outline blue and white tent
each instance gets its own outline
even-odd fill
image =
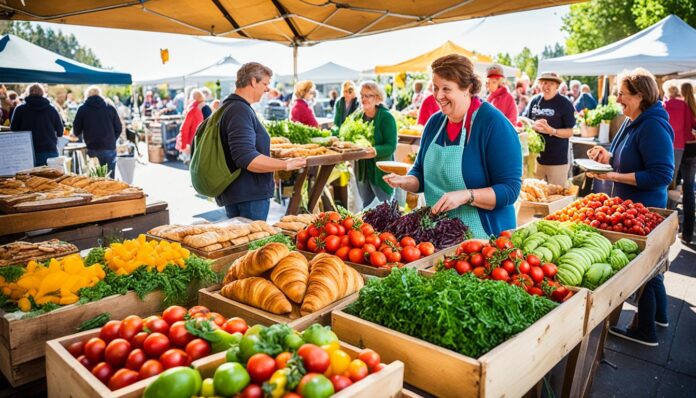
[[[16,36],[7,34],[0,39],[0,83],[27,83],[36,82],[54,84],[132,84],[131,74],[106,70],[86,65],[55,53],[36,45]]]

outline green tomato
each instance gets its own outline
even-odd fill
[[[250,377],[248,373],[240,363],[227,363],[220,365],[215,371],[213,379],[214,385],[214,389],[219,395],[230,396],[240,392],[250,383]]]
[[[211,348],[213,353],[221,352],[227,350],[230,346],[236,345],[240,343],[243,336],[241,333],[230,334],[221,329],[217,329],[212,333],[216,336],[217,340],[213,342]]]
[[[298,350],[305,342],[301,336],[299,334],[295,333],[291,333],[286,336],[284,340],[285,345],[288,350],[289,351],[293,352]]]
[[[334,387],[330,380],[323,375],[319,375],[314,377],[303,386],[301,393],[304,398],[328,398],[334,394]]]
[[[260,341],[260,337],[255,334],[251,334],[253,335],[244,336],[241,341],[239,345],[240,352],[239,357],[243,363],[246,363],[249,358],[253,355],[259,352],[256,348],[256,343]]]
[[[150,384],[145,390],[143,396],[145,398],[189,398],[197,394],[201,389],[201,377],[199,372],[189,367],[176,367],[167,370],[160,374],[153,383]]]
[[[201,391],[200,395],[203,397],[214,397],[215,395],[214,380],[211,378],[207,378],[202,381]]]
[[[313,344],[320,346],[327,345],[333,342],[338,342],[338,338],[329,326],[323,326],[319,324],[313,324],[302,333],[302,337],[305,342]]]
[[[251,327],[250,326],[244,334],[244,336],[259,335],[262,330],[266,329],[266,327],[262,325],[258,324],[256,324]]]
[[[240,350],[239,345],[234,345],[227,350],[226,355],[226,362],[240,362]]]

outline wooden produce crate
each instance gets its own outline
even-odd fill
[[[487,397],[520,396],[529,390],[582,340],[587,293],[587,289],[582,289],[566,302],[560,305],[528,328],[477,359],[468,357],[455,352],[361,319],[337,309],[332,315],[332,327],[340,339],[360,347],[369,347],[380,353],[383,361],[388,362],[398,359],[405,363],[405,382],[434,395],[442,397]]]
[[[535,216],[541,217],[542,218],[559,210],[562,209],[572,203],[577,198],[574,196],[566,196],[561,199],[550,202],[529,202],[531,201],[520,200],[520,208],[517,217],[517,222],[519,226],[533,220]]]
[[[658,249],[668,249],[676,240],[679,224],[678,216],[676,210],[672,210],[656,208],[648,208],[653,212],[660,214],[666,218],[653,230],[646,236],[628,234],[620,232],[600,230],[602,234],[611,240],[615,241],[621,238],[627,238],[636,241],[646,241],[646,247],[656,246]]]
[[[108,398],[138,398],[142,396],[146,387],[154,381],[157,376],[150,377],[118,390],[112,391],[87,370],[67,351],[67,347],[74,342],[84,340],[98,335],[99,330],[92,330],[48,342],[46,350],[47,354],[47,384],[48,396],[58,398],[66,397],[79,398],[103,397]],[[364,398],[388,398],[402,396],[404,365],[401,361],[394,361],[379,372],[371,375],[331,397],[340,398],[357,397]],[[203,378],[212,377],[217,367],[224,363],[226,353],[222,352],[194,361],[191,365],[198,370]],[[342,342],[340,348],[353,357],[358,357],[359,349]],[[414,396],[405,394],[403,396],[409,397]]]
[[[80,206],[36,211],[27,213],[0,214],[0,236],[5,235],[42,229],[63,227],[136,215],[145,214],[146,208],[145,197],[134,199],[124,200],[107,203],[88,204]]]
[[[124,295],[114,295],[95,302],[68,305],[56,310],[33,318],[16,320],[9,320],[3,316],[0,319],[0,369],[13,387],[21,385],[44,377],[45,367],[44,368],[45,342],[59,337],[73,334],[81,323],[105,312],[109,313],[112,319],[122,319],[129,315],[148,316],[160,310],[163,298],[161,292],[154,292],[147,295],[144,300],[140,300],[135,292],[130,292]]]
[[[240,317],[246,320],[249,325],[260,324],[268,326],[278,323],[286,323],[290,326],[298,330],[302,330],[315,323],[319,323],[323,325],[328,325],[332,322],[330,316],[331,311],[338,307],[346,305],[359,297],[357,292],[337,301],[318,311],[308,315],[302,316],[299,311],[299,306],[291,302],[293,310],[289,315],[277,315],[249,305],[229,299],[220,294],[220,285],[199,290],[198,304],[207,307],[212,311],[217,312],[227,318],[234,317]]]

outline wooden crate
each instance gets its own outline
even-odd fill
[[[517,217],[518,225],[521,225],[533,220],[535,216],[542,217],[542,218],[559,210],[562,209],[572,203],[577,198],[574,196],[566,196],[561,199],[550,202],[533,202],[522,200],[520,200],[520,208]]]
[[[217,312],[227,318],[234,317],[240,317],[246,320],[249,325],[258,324],[268,326],[278,323],[286,323],[290,326],[298,330],[302,330],[315,323],[320,323],[323,325],[328,325],[332,322],[330,316],[331,311],[340,306],[346,305],[359,297],[357,292],[341,299],[314,313],[304,316],[299,313],[299,306],[292,302],[293,310],[289,315],[277,315],[249,305],[232,300],[221,295],[219,291],[221,286],[213,286],[215,287],[206,288],[199,290],[198,304],[207,307],[212,311]]]
[[[472,358],[358,318],[339,310],[334,311],[332,315],[333,330],[342,340],[360,347],[369,347],[380,353],[383,361],[388,362],[399,359],[405,363],[405,382],[440,397],[486,397],[521,396],[529,390],[582,340],[588,290],[582,289],[566,302],[560,305],[528,328],[477,359]]]
[[[0,214],[0,236],[4,235],[50,228],[56,228],[112,219],[134,215],[145,214],[146,208],[145,196],[140,198],[107,203],[89,204],[80,206],[46,210],[37,211],[29,213]]]
[[[73,334],[81,323],[105,312],[109,313],[112,319],[121,319],[131,314],[143,316],[148,316],[160,310],[162,303],[162,294],[158,292],[151,293],[141,301],[135,292],[130,292],[124,295],[116,295],[82,305],[76,304],[65,306],[59,309],[30,319],[10,320],[0,316],[0,369],[9,382],[15,387],[44,377],[44,359],[45,351],[44,342],[59,337]]]
[[[142,396],[146,387],[154,381],[157,376],[150,377],[118,390],[111,391],[84,367],[68,352],[66,347],[77,341],[81,341],[98,335],[98,330],[93,330],[48,342],[46,350],[47,354],[46,368],[48,396],[58,398],[66,397],[81,398],[103,397],[108,398],[138,398]],[[389,398],[402,396],[404,364],[399,361],[394,361],[379,372],[371,375],[332,396],[338,398],[358,397],[363,398]],[[222,352],[194,361],[191,365],[198,370],[203,378],[212,377],[217,367],[224,363],[226,353]],[[353,357],[358,356],[360,349],[341,342],[341,348]],[[403,395],[407,397],[414,395]]]
[[[663,215],[666,218],[659,225],[646,236],[635,235],[612,231],[601,231],[603,235],[613,241],[623,238],[627,238],[636,241],[646,241],[646,247],[654,246],[665,249],[675,243],[679,225],[678,215],[676,210],[672,210],[656,208],[648,208],[653,212]]]

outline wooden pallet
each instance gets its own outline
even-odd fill
[[[146,316],[159,311],[162,304],[162,295],[159,291],[148,295],[141,301],[133,291],[123,295],[114,295],[101,300],[81,305],[77,304],[65,306],[59,309],[33,318],[16,320],[9,320],[4,316],[0,316],[0,369],[13,387],[21,385],[44,377],[44,369],[45,342],[58,337],[73,334],[81,323],[105,312],[109,313],[112,319],[121,319],[132,314]]]
[[[71,207],[36,211],[28,213],[0,214],[0,236],[17,233],[52,228],[56,228],[82,224],[91,222],[107,220],[134,215],[145,214],[146,207],[145,198],[141,198],[105,203],[93,204]]]
[[[380,353],[382,360],[388,362],[398,359],[405,363],[405,382],[434,395],[442,397],[487,397],[522,396],[558,363],[582,340],[587,290],[582,289],[566,302],[560,305],[526,329],[479,358],[471,358],[402,333],[397,332],[348,314],[339,309],[332,313],[332,328],[341,340],[359,347],[368,347]]]

